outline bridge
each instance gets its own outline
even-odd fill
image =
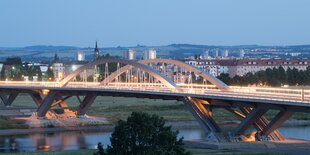
[[[22,93],[29,94],[37,106],[37,116],[42,119],[49,113],[55,113],[55,110],[60,108],[65,109],[64,112],[68,111],[67,99],[73,97],[77,97],[79,102],[79,106],[73,110],[77,117],[85,115],[89,108],[95,100],[97,96],[115,96],[145,98],[172,100],[182,101],[193,115],[202,127],[208,134],[208,140],[218,142],[227,142],[242,141],[249,131],[255,131],[255,139],[259,141],[281,141],[285,139],[277,129],[280,126],[296,112],[310,112],[310,90],[302,89],[274,88],[252,87],[244,87],[228,86],[223,82],[204,71],[180,61],[169,59],[151,59],[138,61],[110,58],[112,59],[101,59],[87,64],[75,70],[60,81],[54,82],[38,82],[16,81],[0,81],[0,97],[5,106],[11,106],[16,97]],[[223,131],[212,116],[214,108],[222,108],[239,117],[242,121],[238,126],[227,132]],[[100,65],[105,68],[104,75],[99,82],[87,81],[81,81],[78,77],[86,71]],[[279,112],[269,121],[263,115],[270,110],[276,110]],[[116,65],[116,70],[110,73],[108,66],[113,64]],[[194,79],[201,79],[194,82]],[[170,70],[174,67],[174,71]]]

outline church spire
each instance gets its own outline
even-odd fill
[[[94,61],[98,59],[99,57],[99,51],[97,43],[97,40],[96,42],[94,52]]]

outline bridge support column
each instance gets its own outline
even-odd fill
[[[57,93],[58,92],[52,91],[50,92],[49,92],[43,100],[41,105],[38,107],[37,114],[38,117],[45,117],[46,114],[51,107],[51,104],[52,106],[54,100]]]
[[[233,132],[234,136],[235,135],[243,134],[253,123],[259,119],[260,119],[261,116],[269,110],[265,109],[256,108],[254,109],[253,109],[250,113],[246,115],[246,117],[241,123]]]
[[[269,123],[269,122],[263,115],[261,116],[256,120],[253,123],[254,126],[258,132],[262,132],[266,127]],[[280,141],[284,140],[284,138],[281,133],[277,130],[273,130],[268,136],[269,139],[273,141]],[[254,110],[253,108],[245,107],[240,107],[241,111],[245,114],[243,115],[248,115]],[[258,140],[263,140],[261,136],[256,138],[260,139]]]
[[[33,100],[36,104],[38,107],[42,104],[43,101],[41,95],[38,93],[36,93],[32,94],[31,92],[30,96],[31,96]]]
[[[73,111],[69,110],[67,104],[65,100],[66,100],[71,97],[70,95],[68,96],[63,97],[60,93],[61,92],[51,91],[45,96],[43,100],[42,99],[41,95],[38,93],[32,93],[30,94],[32,98],[37,105],[38,107],[37,112],[37,116],[40,117],[45,117],[45,116],[49,110],[53,110],[50,112],[53,112],[55,115],[60,114],[64,114],[68,112],[72,112]],[[61,107],[59,108],[61,109],[52,109],[57,106]],[[64,110],[62,111],[55,111],[57,110]]]
[[[196,99],[189,97],[184,97],[183,101],[193,115],[199,123],[203,129],[204,128],[209,133],[208,137],[210,141],[220,142],[225,141],[227,140],[220,135],[221,131],[220,127],[217,124],[213,119],[210,114],[211,114],[198,99]]]
[[[71,97],[72,96],[67,96],[64,98],[62,98],[62,97],[58,92],[55,97],[56,101],[58,101],[60,101],[58,103],[56,102],[56,105],[55,102],[52,106],[52,107],[58,105],[59,105],[59,107],[65,108],[69,107],[68,106],[65,100]]]
[[[8,93],[0,92],[0,97],[5,106],[11,106],[14,100],[15,100],[19,93],[15,92],[11,92],[7,94]]]
[[[260,134],[262,136],[268,136],[281,125],[294,114],[294,112],[286,111],[280,111],[270,122],[263,130]]]
[[[87,111],[94,101],[96,99],[97,95],[98,94],[92,93],[88,94],[87,94],[81,102],[78,108],[77,109],[77,114],[78,116],[82,116],[86,114]]]

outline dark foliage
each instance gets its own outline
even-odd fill
[[[253,85],[274,86],[279,86],[288,85],[292,86],[305,85],[310,85],[310,66],[305,70],[298,70],[294,67],[293,69],[289,68],[285,71],[285,70],[281,65],[279,68],[275,68],[271,69],[269,68],[264,71],[259,71],[255,73],[254,74],[250,72],[243,76],[236,76],[232,78],[227,74],[221,74],[218,78],[228,85],[239,85],[244,86]]]
[[[107,151],[108,155],[189,155],[190,153],[185,150],[182,138],[178,140],[177,136],[178,132],[173,132],[170,127],[164,126],[165,122],[163,119],[155,115],[150,115],[146,113],[140,113],[134,112],[128,117],[127,121],[120,120],[115,128],[111,138],[111,146],[108,146]]]

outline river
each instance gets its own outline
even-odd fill
[[[56,151],[67,150],[90,149],[95,149],[98,142],[102,142],[106,146],[110,144],[109,139],[111,132],[58,132],[46,134],[39,133],[35,134],[24,135],[6,136],[0,136],[0,152],[22,152],[45,151]],[[300,127],[283,127],[279,128],[280,132],[287,138],[295,138],[299,139],[310,140],[310,126],[302,126]],[[196,129],[183,129],[179,131],[179,137],[184,137],[184,140],[188,140],[203,139],[206,135],[202,130]]]

